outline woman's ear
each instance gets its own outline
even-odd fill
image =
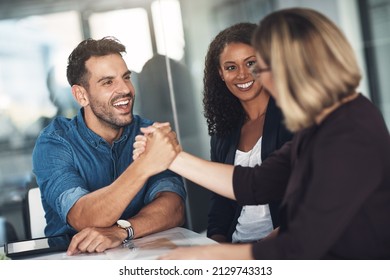
[[[80,106],[85,107],[90,104],[89,103],[88,96],[87,96],[85,88],[79,85],[73,85],[71,88],[74,99],[78,102]]]
[[[220,76],[223,82],[224,80],[225,82],[222,71],[219,67],[218,71]]]

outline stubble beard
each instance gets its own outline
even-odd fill
[[[124,127],[128,125],[132,122],[133,118],[133,110],[134,98],[132,98],[131,102],[132,102],[130,111],[127,118],[124,121],[123,118],[117,117],[114,115],[113,111],[111,111],[109,107],[101,104],[90,104],[92,112],[104,125],[116,130]],[[111,109],[115,110],[115,107]]]

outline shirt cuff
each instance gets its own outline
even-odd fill
[[[57,213],[59,213],[60,217],[63,222],[67,224],[67,215],[70,210],[77,201],[83,196],[89,193],[88,191],[80,187],[76,187],[78,188],[74,188],[67,190],[60,195],[56,201]]]

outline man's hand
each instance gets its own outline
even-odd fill
[[[100,228],[92,227],[86,228],[74,235],[68,248],[67,253],[69,255],[74,255],[80,253],[85,253],[102,252],[108,249],[116,247],[120,245],[125,238],[125,231],[115,226],[107,228]]]
[[[138,135],[135,137],[135,141],[133,145],[134,149],[133,150],[133,159],[134,161],[138,159],[144,152],[146,147],[147,137],[143,135]]]
[[[160,125],[155,125],[140,129],[145,134],[144,136],[138,135],[135,139],[133,154],[133,158],[134,160],[142,158],[148,169],[153,175],[168,169],[171,163],[182,150],[182,149],[178,142],[176,134],[168,124]]]
[[[170,124],[167,122],[163,123],[155,122],[153,125],[146,128],[141,128],[141,131],[145,134],[143,135],[139,135],[135,137],[135,141],[133,145],[134,149],[133,150],[133,160],[135,160],[139,158],[145,150],[146,146],[147,138],[146,136],[152,133],[157,129],[155,128],[166,127],[170,127]]]

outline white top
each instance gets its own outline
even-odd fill
[[[235,232],[233,233],[232,240],[233,243],[241,243],[257,241],[268,235],[273,229],[273,225],[268,204],[264,205],[249,205],[243,206],[241,213],[239,217]],[[248,166],[252,167],[261,164],[261,150],[262,136],[260,138],[253,148],[253,149],[247,152],[243,152],[238,149],[236,152],[234,165]]]

